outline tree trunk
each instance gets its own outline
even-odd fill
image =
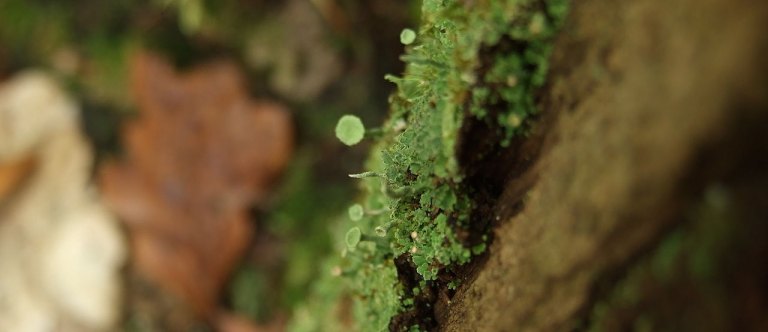
[[[534,150],[535,161],[523,171],[511,173],[495,206],[494,240],[486,256],[481,258],[455,295],[437,302],[435,312],[442,330],[453,331],[649,330],[698,331],[768,330],[768,154],[768,2],[740,0],[639,0],[633,1],[573,0],[570,16],[555,46],[548,85],[540,93],[541,122],[523,145]],[[504,167],[522,169],[519,162]]]

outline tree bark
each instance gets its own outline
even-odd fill
[[[633,1],[573,0],[570,16],[555,46],[548,83],[539,96],[543,117],[530,139],[537,140],[537,159],[526,171],[512,174],[495,206],[494,244],[454,295],[436,303],[435,313],[443,331],[677,330],[692,331],[768,330],[768,212],[768,36],[768,2],[740,0],[640,0]]]

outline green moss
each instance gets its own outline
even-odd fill
[[[459,131],[468,111],[478,119],[492,121],[487,115],[494,114],[497,121],[491,127],[503,132],[501,144],[507,144],[510,138],[522,132],[523,122],[536,112],[532,91],[544,84],[551,41],[563,19],[566,1],[492,1],[468,5],[454,1],[423,1],[423,24],[418,34],[419,38],[402,58],[408,63],[403,78],[390,77],[398,86],[398,90],[391,100],[392,115],[384,127],[391,134],[380,143],[382,168],[375,171],[384,174],[386,187],[395,192],[406,192],[400,197],[390,197],[392,229],[392,246],[395,256],[409,253],[419,273],[425,280],[434,280],[441,269],[454,264],[464,264],[472,257],[472,251],[455,235],[468,230],[471,205],[455,153]],[[481,63],[481,53],[490,52],[494,60],[488,64]],[[400,123],[407,124],[401,132],[396,130]],[[495,48],[504,49],[498,53],[487,51]],[[484,247],[473,248],[478,255]]]
[[[403,77],[389,75],[385,78],[397,85],[397,91],[390,97],[390,117],[382,127],[382,134],[374,143],[366,170],[377,176],[361,178],[362,195],[358,203],[370,210],[382,210],[388,213],[366,214],[354,224],[345,217],[343,235],[352,227],[359,227],[360,234],[383,234],[382,242],[361,241],[353,251],[345,249],[339,263],[343,278],[351,283],[350,294],[354,300],[353,311],[357,328],[366,331],[386,330],[392,316],[412,308],[418,288],[404,293],[393,261],[399,257],[413,262],[422,288],[436,279],[441,272],[466,263],[485,250],[485,243],[468,243],[460,234],[470,233],[472,204],[456,154],[459,131],[469,116],[486,122],[504,138],[497,144],[506,145],[514,135],[523,134],[528,122],[536,112],[533,91],[544,84],[551,42],[566,13],[567,0],[507,0],[470,2],[443,0],[424,0],[422,4],[422,24],[417,33],[400,36],[407,49],[402,58],[407,64]],[[458,281],[450,281],[450,288],[458,287]]]
[[[388,190],[406,194],[391,198],[392,247],[396,256],[409,253],[420,275],[427,280],[434,280],[440,270],[453,264],[465,264],[473,254],[455,235],[468,228],[471,203],[464,187],[455,154],[458,132],[465,118],[465,105],[469,104],[469,113],[482,120],[492,113],[496,115],[496,128],[504,133],[502,144],[507,144],[513,135],[520,133],[524,121],[536,112],[532,92],[544,83],[551,40],[563,17],[563,1],[493,1],[472,6],[450,1],[425,1],[423,5],[424,22],[418,34],[420,38],[402,58],[408,63],[404,77],[387,77],[398,85],[398,90],[391,100],[392,116],[383,128],[392,134],[381,143],[383,168],[375,171],[383,173]],[[518,45],[504,52],[495,53],[490,68],[482,68],[480,53],[499,44]],[[535,6],[552,10],[535,11]],[[406,124],[402,132],[395,129]],[[419,237],[412,237],[414,231]]]
[[[55,2],[45,3],[41,1],[5,0],[0,5],[0,42],[11,56],[22,58],[31,57],[38,61],[42,58],[48,56],[71,40],[72,36],[70,27],[72,19],[70,11],[63,4]]]
[[[268,297],[267,290],[269,286],[265,277],[265,273],[261,273],[252,267],[248,266],[244,266],[234,275],[229,291],[233,309],[237,312],[248,317],[256,321],[262,321],[268,317],[271,309],[262,299]]]
[[[398,282],[397,273],[391,260],[386,260],[380,264],[364,264],[357,272],[355,276],[356,283],[352,284],[357,294],[357,304],[354,308],[354,316],[357,323],[356,330],[363,331],[384,331],[388,330],[390,319],[402,310],[402,305],[401,301],[403,292],[401,287]]]
[[[352,195],[351,188],[329,184],[326,179],[318,174],[318,164],[321,158],[316,151],[304,146],[297,152],[276,195],[279,199],[269,215],[264,218],[269,221],[267,225],[269,232],[281,238],[290,239],[284,248],[287,259],[281,277],[280,294],[269,294],[273,297],[279,297],[279,308],[292,308],[305,300],[307,292],[318,279],[318,274],[329,274],[328,270],[322,270],[328,262],[317,258],[323,254],[339,253],[340,249],[335,247],[343,244],[343,240],[330,235],[343,236],[346,229],[335,229],[329,234],[330,221],[342,211]],[[266,273],[271,271],[261,271]]]

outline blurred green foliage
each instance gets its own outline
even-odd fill
[[[134,108],[129,81],[130,55],[143,48],[160,54],[176,65],[180,71],[213,58],[228,58],[240,64],[248,77],[252,94],[257,98],[277,99],[291,108],[297,127],[297,145],[295,157],[271,200],[256,213],[260,231],[277,238],[277,255],[278,264],[261,267],[252,256],[245,261],[232,281],[226,302],[237,311],[260,321],[268,321],[278,314],[292,311],[297,304],[306,301],[308,289],[323,290],[310,284],[321,275],[329,275],[327,258],[334,249],[330,236],[339,232],[335,219],[352,198],[354,185],[345,174],[359,168],[368,145],[364,144],[352,150],[342,150],[329,130],[343,113],[354,112],[367,122],[379,122],[383,117],[391,87],[380,78],[384,73],[400,70],[396,57],[401,49],[396,34],[419,13],[413,1],[375,0],[364,4],[356,1],[313,2],[303,1],[125,0],[104,1],[94,0],[0,0],[0,79],[28,67],[45,68],[62,79],[82,104],[84,128],[96,146],[97,155],[104,156],[119,151],[119,127],[131,115]],[[316,82],[307,88],[303,82]],[[322,8],[323,4],[336,7]]]
[[[710,184],[691,206],[685,221],[678,225],[667,234],[617,281],[593,307],[587,330],[596,332],[631,329],[638,331],[679,330],[727,330],[728,319],[740,320],[744,317],[731,317],[733,303],[729,303],[729,293],[734,282],[733,277],[757,267],[735,266],[741,257],[735,257],[741,254],[754,254],[755,243],[747,240],[752,236],[743,225],[747,223],[763,223],[751,216],[744,218],[742,209],[739,205],[739,193],[720,184]],[[749,282],[751,278],[743,278],[735,283]],[[701,320],[702,314],[708,315],[706,320]],[[688,307],[680,312],[679,307]],[[633,326],[617,325],[629,323]]]

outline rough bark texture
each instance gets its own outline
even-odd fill
[[[586,0],[573,2],[570,17],[555,48],[549,84],[540,94],[544,120],[531,139],[541,139],[541,154],[527,172],[511,175],[495,209],[499,221],[489,253],[451,299],[437,302],[435,312],[443,331],[533,331],[650,329],[655,330],[765,330],[768,326],[768,252],[762,238],[768,231],[764,221],[768,220],[768,133],[768,67],[764,59],[768,59],[768,2],[740,0],[648,0],[626,1]]]

